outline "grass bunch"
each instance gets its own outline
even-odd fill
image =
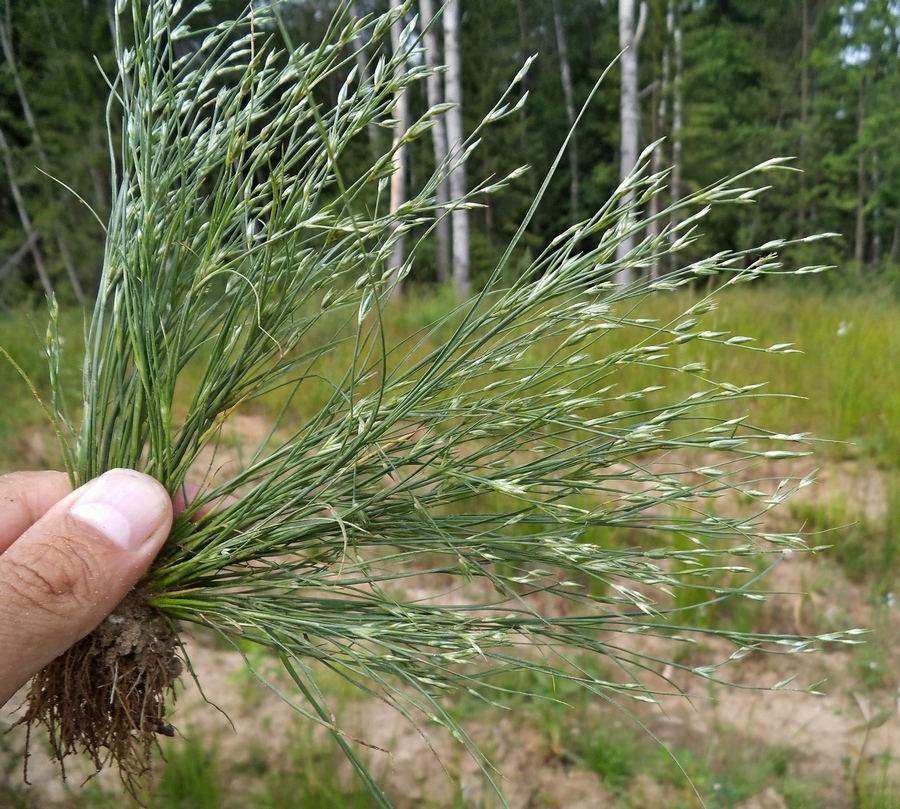
[[[397,238],[411,242],[433,223],[436,185],[452,166],[448,160],[400,210],[390,211],[386,191],[393,168],[391,150],[357,176],[348,176],[346,156],[373,122],[388,127],[395,93],[427,73],[381,47],[395,14],[359,21],[339,10],[322,45],[292,48],[276,4],[204,30],[176,1],[117,4],[119,75],[112,80],[111,116],[121,115],[121,145],[102,281],[87,333],[80,420],[58,384],[65,363],[52,321],[47,343],[53,392],[51,409],[73,484],[123,465],[153,474],[176,497],[193,477],[201,485],[142,584],[99,631],[126,624],[139,639],[121,653],[127,684],[107,676],[120,644],[89,636],[32,685],[27,722],[48,726],[58,757],[85,748],[100,767],[112,757],[131,786],[146,770],[158,733],[169,731],[158,712],[184,654],[155,622],[200,624],[243,646],[248,640],[274,650],[298,689],[283,699],[333,732],[380,806],[390,806],[316,687],[317,666],[324,666],[409,715],[439,722],[478,755],[441,698],[456,687],[502,703],[506,672],[522,670],[578,684],[604,700],[653,700],[666,664],[714,681],[726,679],[717,662],[693,666],[666,646],[717,637],[731,644],[730,661],[757,651],[792,653],[814,649],[818,639],[692,626],[690,608],[679,608],[672,593],[701,585],[710,598],[761,597],[757,560],[806,548],[800,536],[766,532],[764,515],[806,480],[767,481],[759,465],[802,454],[804,436],[779,433],[715,415],[717,404],[749,402],[760,386],[713,379],[702,362],[673,361],[691,344],[784,355],[792,346],[751,347],[748,337],[703,328],[716,302],[702,295],[675,319],[660,321],[640,317],[640,302],[718,275],[723,288],[779,271],[775,243],[684,262],[712,205],[750,204],[759,191],[747,173],[696,192],[660,214],[660,235],[648,236],[639,209],[665,186],[666,175],[649,173],[650,148],[604,208],[559,236],[508,288],[500,286],[527,220],[481,293],[432,327],[395,346],[384,340],[384,322],[392,317],[389,258]],[[281,396],[284,409],[236,474],[219,479],[226,420],[271,395]],[[315,414],[299,424],[288,418],[291,402],[324,376],[330,394]],[[617,287],[611,280],[623,268],[641,272],[664,253],[676,269],[662,278]],[[368,79],[349,67],[363,38],[378,53]],[[324,371],[334,350],[350,345],[350,361],[336,374]],[[745,510],[728,517],[715,504],[738,490]],[[422,136],[441,109],[432,109],[407,131],[406,140]],[[693,379],[690,395],[668,394],[667,379]],[[636,388],[631,381],[635,369],[651,369],[658,382]],[[482,125],[516,111],[503,97]],[[450,204],[468,207],[503,182]],[[604,350],[613,331],[630,335],[624,346]],[[157,649],[157,658],[137,664],[139,646]],[[637,244],[620,260],[615,248],[632,235]],[[76,670],[84,692],[66,691]],[[607,541],[624,531],[630,539],[625,547]],[[414,245],[400,276],[416,260]]]

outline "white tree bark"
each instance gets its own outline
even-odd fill
[[[564,26],[559,6],[559,0],[553,0],[552,6],[557,47],[560,63],[561,82],[569,127],[573,130],[568,148],[570,168],[570,216],[572,222],[577,222],[579,218],[580,183],[578,154],[576,134],[574,130],[576,118],[572,77]]]
[[[635,0],[619,0],[619,23],[620,47],[623,52],[620,60],[621,72],[621,139],[620,180],[624,180],[636,165],[640,147],[640,115],[638,61],[638,44],[643,33],[647,12],[647,3],[641,1],[639,19],[635,24]],[[633,249],[634,237],[629,235],[617,247],[617,261],[623,258]],[[614,280],[616,284],[627,284],[634,280],[631,268],[623,268],[616,273]],[[621,202],[622,207],[631,208],[635,203],[634,192],[628,192]]]
[[[39,278],[45,293],[48,298],[53,296],[54,292],[50,278],[38,245],[38,237],[24,203],[24,198],[15,178],[11,152],[8,142],[1,128],[0,130],[0,150],[2,154],[10,188],[29,249],[32,255]]]
[[[450,221],[446,212],[446,205],[449,199],[449,181],[445,178],[439,185],[436,194],[438,206],[436,213],[436,266],[438,281],[443,283],[450,278],[451,252],[451,242]],[[436,34],[433,23],[434,15],[432,0],[420,0],[420,15],[426,64],[429,69],[435,70],[441,62]],[[435,124],[432,130],[434,158],[437,167],[444,162],[448,153],[447,133],[445,116],[440,115],[435,118]],[[432,107],[443,102],[442,77],[440,73],[434,72],[426,79],[427,104]]]
[[[865,205],[867,196],[866,179],[866,166],[868,154],[864,146],[864,126],[866,118],[866,76],[864,72],[860,79],[857,113],[857,139],[858,149],[857,172],[857,192],[856,217],[854,243],[854,261],[857,274],[861,274],[863,270],[865,261]]]
[[[520,58],[524,59],[529,53],[528,27],[525,4],[525,0],[517,0],[517,7],[519,27]],[[522,155],[527,155],[529,150],[527,115],[525,106],[521,105],[519,109],[519,119],[520,145]],[[535,171],[527,172],[531,198],[535,198],[538,192],[537,175]],[[529,92],[530,84],[527,72],[522,78],[520,84],[520,90],[523,95]]]
[[[674,0],[668,0],[666,20],[667,39],[662,56],[661,74],[655,122],[654,140],[665,134],[667,130],[668,107],[671,79],[671,59],[670,48],[674,30]],[[654,195],[649,203],[649,230],[651,237],[655,238],[659,236],[661,230],[660,222],[657,218],[660,210],[660,200],[659,195]],[[662,143],[654,151],[651,161],[651,172],[656,174],[662,170],[664,152]],[[651,267],[651,279],[658,279],[664,270],[661,266],[659,255],[654,255]]]
[[[681,26],[678,20],[674,19],[673,41],[674,51],[673,107],[672,132],[672,171],[670,185],[671,204],[674,206],[681,198],[682,175],[683,101],[683,35]],[[673,211],[671,223],[674,227],[678,220],[678,214]]]
[[[44,165],[49,167],[49,159],[37,127],[37,123],[21,78],[13,50],[12,39],[5,23],[0,22],[0,43],[18,95],[25,119],[32,136],[32,140]],[[58,227],[53,227],[54,236],[69,279],[78,301],[83,304],[85,300],[84,292],[76,272],[74,262],[62,232]],[[9,0],[6,1],[6,20],[11,16]],[[34,250],[40,250],[35,243]]]
[[[393,214],[406,202],[407,168],[407,145],[401,142],[409,126],[408,88],[404,88],[396,93],[393,115],[395,121],[393,137],[393,173],[391,179],[390,210]],[[404,240],[399,236],[395,241],[390,259],[392,294],[396,296],[402,292],[400,273],[405,259]],[[404,28],[402,18],[398,17],[391,26],[391,36],[392,48],[395,55],[404,54],[408,44],[400,39]],[[402,0],[390,0],[391,11],[401,8]],[[402,63],[405,69],[405,57]]]
[[[367,83],[370,78],[370,72],[368,62],[368,56],[366,50],[366,42],[360,41],[358,45],[353,45],[357,48],[354,53],[360,83]],[[377,160],[379,156],[379,135],[378,126],[371,122],[367,127],[367,135],[370,143],[373,159]],[[354,0],[350,5],[350,12],[355,22],[362,18],[358,3]]]
[[[453,200],[460,200],[466,194],[466,176],[464,163],[459,160],[462,154],[464,141],[462,110],[462,89],[459,27],[460,9],[460,0],[448,0],[443,15],[445,59],[447,67],[445,82],[445,100],[455,105],[447,114],[447,134],[449,150],[453,162],[450,178],[450,195]],[[456,295],[459,300],[466,300],[470,294],[469,233],[469,211],[458,207],[451,212],[453,276]]]

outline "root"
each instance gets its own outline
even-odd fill
[[[144,777],[150,770],[151,756],[159,734],[170,736],[175,732],[165,721],[165,702],[184,666],[177,653],[178,639],[170,622],[160,613],[147,605],[139,591],[132,591],[100,626],[36,675],[32,681],[26,699],[26,712],[18,722],[27,726],[26,762],[25,767],[27,780],[28,747],[33,729],[42,725],[48,730],[54,758],[59,761],[65,778],[64,760],[67,755],[81,753],[89,756],[98,772],[111,762],[118,766],[121,779],[129,793],[136,797]]]

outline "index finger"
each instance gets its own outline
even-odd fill
[[[70,493],[73,489],[66,473],[51,471],[38,472],[15,472],[0,476],[0,553],[4,552],[29,528],[36,522],[54,505]]]

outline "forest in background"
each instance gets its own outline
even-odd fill
[[[521,111],[484,129],[483,141],[467,165],[469,185],[501,177],[525,162],[533,168],[471,213],[468,252],[474,289],[494,264],[522,220],[577,115],[605,70],[615,61],[622,45],[621,19],[627,7],[636,46],[640,149],[664,137],[654,156],[655,168],[673,167],[662,203],[776,156],[790,156],[801,173],[779,172],[766,179],[776,186],[754,204],[712,212],[704,250],[741,249],[756,242],[822,232],[840,235],[788,250],[786,260],[793,264],[824,263],[838,266],[820,283],[845,285],[894,284],[900,277],[900,149],[895,133],[900,126],[900,5],[892,0],[787,0],[777,3],[746,0],[458,0],[463,127],[467,135],[488,112],[532,53],[538,57],[514,93],[530,95]],[[52,288],[61,299],[91,297],[102,265],[103,229],[110,205],[110,153],[116,154],[116,109],[111,106],[112,136],[106,130],[108,75],[113,69],[111,9],[107,0],[4,0],[0,15],[0,301],[9,306]],[[620,71],[625,59],[613,66],[588,105],[523,243],[522,266],[557,234],[604,204],[618,185],[623,152]],[[386,9],[389,0],[294,0],[283,5],[294,43],[319,43],[335,13],[365,14]],[[414,190],[430,175],[435,160],[429,137],[412,141],[403,183]],[[437,251],[433,246],[418,253],[409,283],[428,284],[438,280]],[[360,165],[391,148],[392,131],[383,126],[358,145]],[[410,65],[424,64],[430,56],[418,23],[407,43]],[[413,121],[429,107],[425,82],[417,84],[407,100]],[[210,23],[229,17],[244,4],[225,0],[210,3]],[[440,57],[443,25],[432,26]],[[409,8],[409,23],[423,10],[418,1]],[[337,97],[340,74],[325,92]],[[365,54],[372,66],[378,54]]]

